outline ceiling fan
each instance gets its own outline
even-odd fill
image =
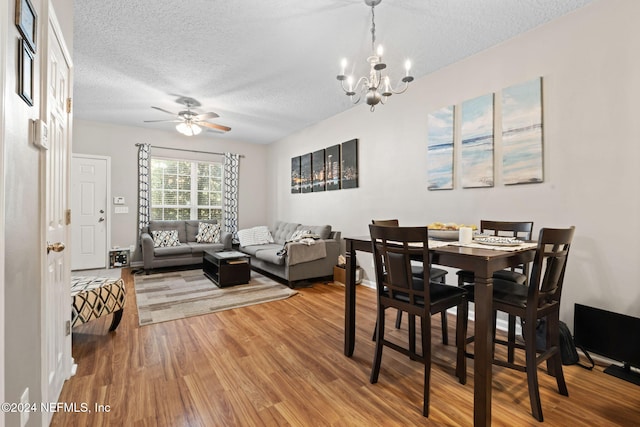
[[[201,126],[217,131],[226,132],[230,131],[232,129],[229,127],[208,122],[206,120],[219,117],[218,113],[212,112],[199,114],[190,109],[195,105],[200,105],[196,102],[188,99],[178,102],[185,105],[186,109],[177,113],[174,113],[159,107],[152,106],[151,108],[176,116],[176,118],[172,120],[145,120],[146,123],[163,122],[169,122],[178,123],[176,126],[176,130],[184,135],[191,136],[199,134],[202,131]]]

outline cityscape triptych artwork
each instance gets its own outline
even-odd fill
[[[503,89],[500,93],[501,120],[495,120],[495,102],[496,94],[489,94],[465,101],[459,106],[447,106],[429,114],[428,119],[428,145],[427,150],[428,190],[445,190],[454,188],[454,169],[457,149],[454,136],[458,131],[460,136],[459,173],[462,188],[493,187],[496,173],[494,163],[497,151],[501,154],[501,176],[503,184],[508,185],[543,182],[542,77]],[[500,151],[496,150],[495,141],[496,130],[500,132]],[[457,108],[461,108],[459,114],[455,114]],[[494,130],[494,124],[500,127]]]
[[[303,193],[327,191],[352,188],[358,188],[358,139],[352,139],[341,144],[337,144],[327,148],[291,158],[291,193]]]

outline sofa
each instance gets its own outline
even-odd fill
[[[143,228],[140,239],[142,250],[143,265],[146,275],[153,269],[158,268],[202,264],[204,250],[218,251],[231,250],[232,246],[232,234],[218,229],[217,220],[151,220],[148,226]],[[200,228],[207,229],[207,226],[200,226],[201,223],[215,226],[210,228],[211,232],[219,231],[219,238],[217,234],[213,242],[209,242],[210,238],[202,238],[204,234],[199,234]]]
[[[331,225],[310,226],[294,223],[278,221],[273,227],[255,227],[249,230],[241,230],[237,232],[240,242],[239,251],[251,256],[251,263],[252,269],[265,272],[280,278],[287,282],[290,287],[295,287],[295,282],[311,279],[329,277],[333,275],[333,268],[337,263],[340,252],[340,232],[332,231]],[[250,232],[262,228],[259,239],[242,238],[247,234],[255,237],[255,233]],[[303,232],[303,239],[291,239]]]

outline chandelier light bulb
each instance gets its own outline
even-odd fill
[[[347,64],[347,59],[345,58],[344,57],[341,61],[341,75],[344,75],[346,70]]]
[[[405,68],[407,77],[409,74],[410,68],[411,70],[411,65],[412,65],[410,60],[406,60],[405,63]]]
[[[384,49],[382,45],[378,45],[376,53],[377,53],[377,56],[381,58],[384,52]]]

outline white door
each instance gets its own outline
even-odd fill
[[[42,402],[57,402],[64,382],[70,376],[72,367],[70,326],[71,308],[70,285],[70,251],[64,249],[69,242],[69,175],[71,143],[71,120],[69,99],[71,92],[71,66],[62,35],[53,13],[48,22],[46,66],[46,75],[43,83],[46,87],[43,97],[46,122],[48,126],[48,149],[45,153],[46,158],[44,175],[45,183],[45,230],[47,243],[42,305],[43,313],[42,337],[43,353]],[[43,413],[43,424],[48,426],[52,413]]]
[[[71,266],[72,270],[106,268],[107,248],[107,173],[108,159],[78,155],[73,155],[72,159],[71,180],[71,192],[73,219],[72,228],[72,245]]]

